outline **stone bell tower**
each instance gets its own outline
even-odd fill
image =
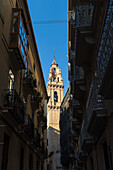
[[[63,99],[63,90],[64,86],[63,84],[63,80],[61,76],[61,70],[59,68],[57,63],[54,58],[53,62],[52,62],[50,70],[48,79],[49,79],[47,86],[47,92],[49,97],[49,101],[47,107],[47,122],[48,128],[47,132],[48,142],[48,155],[54,155],[50,158],[52,159],[49,159],[50,165],[49,164],[51,170],[57,169],[54,167],[58,167],[59,165],[57,165],[53,160],[58,158],[59,160],[56,160],[57,164],[60,160],[60,156],[61,155],[54,156],[57,154],[54,154],[60,152],[58,149],[60,145],[60,130],[59,126],[60,114],[60,106]],[[57,158],[55,158],[56,156]]]

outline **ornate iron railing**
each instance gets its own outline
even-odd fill
[[[92,5],[78,5],[80,6],[76,6],[76,10],[77,22],[77,27],[91,26],[93,13],[94,6]]]
[[[38,131],[38,128],[36,128],[35,131],[34,142],[37,148],[38,146],[40,149],[40,139],[41,139],[40,135]]]
[[[4,103],[3,108],[10,110],[10,111],[12,115],[16,120],[18,123],[24,123],[25,109],[24,104],[17,93],[15,89],[6,89],[3,91]]]
[[[77,6],[76,6],[75,21],[75,53],[76,51],[76,45],[77,33],[77,29],[78,27],[82,27],[91,26],[92,22],[93,11],[94,7],[93,5],[79,5]]]
[[[108,62],[112,51],[113,43],[113,0],[109,0],[108,5],[106,12],[105,18],[104,25],[100,41],[98,52],[97,58],[98,64],[99,73],[100,79],[100,83],[102,83],[102,80],[105,73]]]
[[[34,136],[34,124],[30,116],[31,115],[26,114],[25,119],[25,128],[24,126],[25,130],[25,131],[29,137],[29,138],[33,138]]]
[[[93,77],[91,83],[91,84],[89,92],[89,95],[87,100],[86,111],[86,115],[88,122],[90,120],[91,116],[92,113],[94,108],[95,108],[96,104],[97,97],[96,90],[97,90],[96,87],[96,81]]]
[[[75,80],[83,80],[84,78],[84,71],[82,67],[80,67],[76,66],[75,75]]]
[[[89,94],[86,107],[86,112],[87,126],[89,122],[93,113],[93,110],[97,109],[101,109],[104,108],[104,104],[103,99],[101,95],[98,95],[98,93],[100,86],[99,81],[97,75],[94,75],[96,76],[92,78],[91,85],[90,87]]]

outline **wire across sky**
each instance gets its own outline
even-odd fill
[[[53,20],[51,21],[33,21],[33,24],[59,24],[60,23],[61,24],[69,22],[66,20]]]

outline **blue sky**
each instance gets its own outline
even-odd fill
[[[67,48],[67,23],[47,24],[34,24],[37,21],[48,21],[63,20],[67,20],[68,13],[67,6],[68,5],[66,0],[28,0],[28,3],[32,21],[33,22],[34,31],[37,43],[39,54],[43,71],[45,81],[46,85],[47,85],[50,68],[51,62],[52,64],[54,53],[53,55],[54,48],[55,50],[55,57],[60,69],[61,69],[62,73],[63,82],[65,87],[64,88],[64,95],[68,87],[68,60],[67,53],[68,55]]]

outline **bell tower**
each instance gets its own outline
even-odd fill
[[[60,145],[60,130],[59,126],[60,114],[60,106],[63,99],[63,90],[64,86],[63,84],[63,80],[61,76],[61,68],[60,70],[56,61],[55,60],[55,56],[54,59],[51,65],[51,66],[48,79],[49,79],[47,86],[47,92],[49,97],[49,101],[47,107],[47,124],[48,128],[47,132],[48,142],[48,155],[51,155],[51,153],[54,153],[57,148],[58,150],[58,146]],[[53,163],[51,160],[51,164],[52,163],[54,164],[54,160]],[[60,161],[60,157],[59,159],[58,163]],[[55,156],[56,155],[52,156],[55,157]],[[54,166],[56,166],[55,164]],[[54,167],[53,169],[55,169]],[[58,158],[58,155],[57,156]]]

